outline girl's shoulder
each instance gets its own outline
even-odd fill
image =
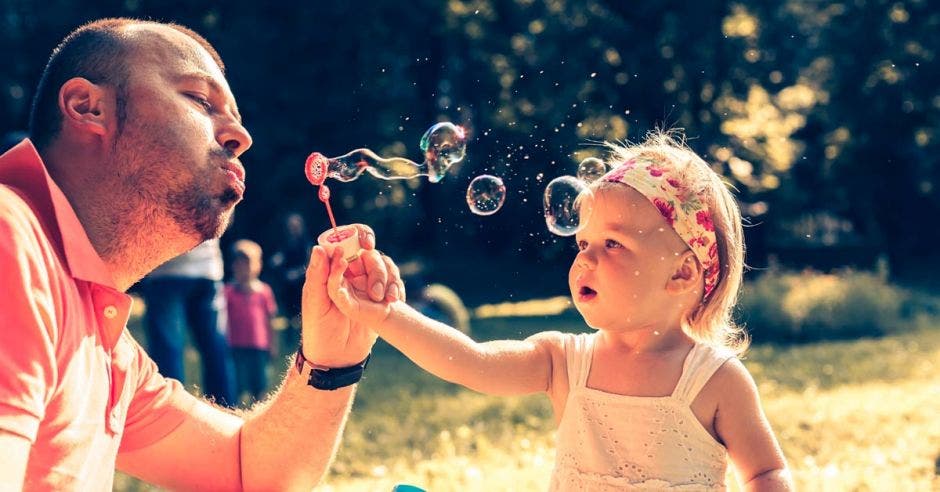
[[[590,338],[594,333],[573,333],[557,331],[543,331],[530,336],[525,340],[544,346],[550,350],[562,356],[566,353],[573,351],[581,351],[587,349],[591,342]]]
[[[536,333],[525,339],[527,341],[543,347],[551,351],[563,351],[565,341],[573,334],[556,331],[545,331]]]
[[[710,349],[715,351],[715,356],[720,357],[723,361],[702,389],[702,393],[712,395],[715,400],[724,405],[733,405],[753,400],[757,395],[757,386],[752,376],[739,358],[729,351],[715,348]]]

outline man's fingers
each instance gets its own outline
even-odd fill
[[[322,247],[316,246],[312,251],[310,260],[307,267],[305,283],[303,290],[303,304],[313,310],[313,314],[319,316],[326,312],[329,308],[330,300],[326,288],[329,270],[329,259],[326,252]]]
[[[374,231],[369,226],[362,224],[354,224],[358,231],[358,235],[361,248],[365,250],[374,250],[376,243]]]
[[[330,260],[330,267],[329,274],[327,278],[327,290],[329,293],[331,298],[338,292],[342,285],[347,266],[348,265],[343,256],[341,251],[336,250]]]
[[[360,259],[365,270],[367,278],[368,293],[371,300],[378,302],[382,301],[385,297],[389,277],[386,265],[378,251],[374,250],[367,250],[362,252]]]
[[[324,248],[320,246],[314,246],[311,253],[310,261],[307,268],[307,281],[314,281],[320,284],[325,284],[327,280],[327,276],[329,265],[328,256]]]

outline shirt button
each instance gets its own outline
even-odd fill
[[[108,305],[104,310],[104,316],[108,319],[112,319],[116,317],[117,315],[117,311],[116,307],[112,305]]]

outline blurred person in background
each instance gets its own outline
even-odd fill
[[[240,400],[246,392],[253,402],[261,400],[268,386],[267,370],[269,362],[277,353],[277,345],[271,322],[278,312],[272,288],[258,278],[262,269],[262,249],[257,243],[245,239],[234,242],[231,251],[231,266],[232,280],[225,285],[225,295],[228,315],[228,338],[236,371],[236,403]]]
[[[200,354],[202,366],[202,384],[205,395],[220,404],[229,406],[237,403],[235,388],[235,375],[226,335],[226,308],[222,282],[224,266],[218,239],[211,239],[202,243],[192,250],[165,263],[153,271],[141,282],[140,291],[145,303],[145,327],[148,351],[163,375],[185,382],[184,360],[188,328],[191,339]]]
[[[285,347],[293,347],[299,339],[301,297],[307,263],[314,243],[307,230],[303,216],[299,213],[291,212],[284,219],[284,236],[277,242],[278,248],[271,257],[270,262],[272,269],[275,285],[283,314],[288,319],[288,323],[283,332],[283,343]]]

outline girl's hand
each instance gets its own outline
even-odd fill
[[[361,290],[379,287],[383,292],[377,299],[390,298],[403,291],[398,269],[375,250],[375,236],[371,229],[364,225],[358,225],[361,250],[360,257],[347,266],[344,261],[341,266],[333,267],[331,257],[321,245],[313,248],[303,290],[302,343],[304,357],[314,364],[329,367],[346,367],[361,362],[370,351],[377,335],[369,327],[346,316],[331,299],[327,289],[331,272],[338,272],[341,278],[345,269],[349,278],[347,282]],[[337,250],[336,259],[342,259],[342,253]]]
[[[327,284],[327,291],[332,301],[339,310],[352,321],[367,327],[378,325],[386,320],[391,310],[391,303],[397,300],[404,300],[404,290],[397,267],[388,256],[381,255],[380,260],[391,278],[400,280],[390,282],[385,292],[370,292],[364,275],[358,272],[362,269],[357,267],[355,259],[352,265],[344,259],[341,251],[336,250],[330,259],[330,269]]]

